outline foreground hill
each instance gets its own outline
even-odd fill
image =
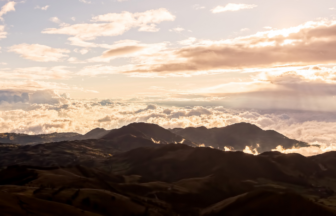
[[[139,148],[107,158],[107,164],[111,165],[113,173],[144,176],[150,180],[170,182],[178,181],[182,179],[205,177],[210,175],[217,176],[226,176],[227,178],[240,180],[247,179],[256,179],[261,178],[268,179],[275,181],[285,182],[302,185],[309,185],[310,183],[308,179],[318,175],[323,176],[328,176],[332,173],[328,173],[320,162],[316,163],[313,158],[305,157],[299,154],[282,154],[278,152],[269,152],[256,156],[239,152],[225,152],[220,150],[208,148],[196,148],[185,145],[177,144],[179,145],[172,144],[155,147],[157,148]]]
[[[29,145],[21,146],[23,145],[6,144],[0,145],[0,168],[15,165],[22,165],[43,166],[47,167],[52,166],[67,166],[79,164],[90,166],[98,166],[101,162],[117,153],[128,151],[140,147],[154,147],[158,145],[149,140],[128,135],[119,137],[116,141],[99,139],[93,140],[85,140],[67,141],[52,143],[33,145]]]
[[[303,142],[288,138],[281,134],[275,131],[265,131],[258,127],[252,124],[246,123],[238,123],[225,127],[219,128],[215,128],[207,129],[206,127],[192,128],[192,127],[183,129],[181,128],[171,129],[172,132],[186,138],[198,144],[203,144],[208,147],[211,146],[215,148],[224,149],[224,147],[232,148],[232,149],[240,151],[244,150],[247,145],[252,149],[256,149],[260,152],[270,151],[280,145],[287,149],[294,147],[306,147],[309,145]]]
[[[321,215],[332,216],[336,215],[336,196],[334,192],[336,188],[336,177],[335,166],[332,161],[336,159],[336,154],[326,154],[315,157],[306,157],[296,154],[290,154],[286,155],[278,152],[267,152],[257,156],[245,154],[241,152],[225,152],[209,148],[197,148],[185,145],[175,144],[161,145],[151,144],[146,147],[137,148],[123,153],[117,153],[112,157],[108,156],[92,157],[90,163],[84,163],[80,160],[63,167],[55,166],[42,167],[44,160],[49,161],[48,157],[43,154],[39,155],[41,159],[40,166],[32,166],[22,165],[10,166],[0,171],[0,206],[2,215],[57,215],[61,213],[65,215],[111,215],[122,216],[126,215],[173,216],[209,216],[230,215],[234,216],[257,215]],[[79,140],[76,145],[104,154],[115,151],[115,143],[102,140],[100,145],[91,143],[81,144]],[[48,146],[48,144],[34,147]],[[27,152],[34,151],[30,148]]]

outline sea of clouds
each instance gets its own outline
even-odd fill
[[[319,144],[321,147],[312,146],[308,148],[294,149],[285,150],[280,147],[276,150],[288,153],[300,153],[307,156],[311,155],[320,154],[327,151],[336,150],[336,113],[330,112],[305,111],[285,110],[263,110],[241,109],[232,109],[221,106],[178,106],[158,105],[153,103],[127,102],[123,102],[111,100],[77,100],[71,99],[66,95],[59,95],[54,92],[41,92],[28,96],[25,94],[10,98],[10,93],[6,93],[7,99],[0,102],[0,133],[13,132],[11,133],[42,134],[60,132],[75,132],[84,134],[95,128],[99,128],[112,129],[121,127],[134,122],[144,122],[157,124],[165,128],[180,128],[205,126],[209,128],[218,127],[222,127],[241,122],[246,122],[254,124],[265,130],[275,130],[290,138],[295,139],[313,144]],[[16,98],[15,102],[12,101]]]

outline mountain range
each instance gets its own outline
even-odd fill
[[[295,147],[305,147],[309,146],[307,143],[288,138],[281,134],[275,131],[265,131],[254,125],[247,123],[240,123],[220,128],[214,128],[208,129],[204,127],[193,128],[191,127],[183,129],[182,128],[166,129],[154,124],[142,123],[134,123],[118,129],[108,130],[98,128],[93,130],[84,135],[81,135],[77,133],[58,133],[39,135],[32,135],[9,133],[0,134],[0,143],[7,143],[25,145],[32,145],[68,141],[96,139],[116,140],[125,135],[131,135],[140,138],[146,139],[158,144],[183,143],[192,146],[197,146],[201,145],[206,147],[210,147],[221,149],[225,147],[238,151],[244,150],[247,146],[253,149],[257,149],[258,152],[271,151],[280,145],[285,149],[289,149]]]

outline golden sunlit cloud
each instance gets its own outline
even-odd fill
[[[225,72],[234,70],[241,71],[253,69],[254,70],[272,68],[289,65],[335,64],[336,64],[336,52],[334,48],[336,45],[336,39],[333,33],[336,29],[336,21],[322,20],[321,21],[309,22],[299,26],[291,28],[279,30],[271,30],[244,37],[239,37],[232,39],[216,41],[190,39],[181,43],[186,45],[185,47],[172,49],[166,49],[154,55],[140,55],[133,58],[133,64],[128,67],[133,69],[124,71],[124,67],[120,67],[120,73],[135,74],[142,76],[147,73],[151,75],[156,74],[163,76],[183,74],[187,75],[212,73]]]
[[[14,52],[18,54],[22,57],[26,59],[27,59],[40,62],[55,62],[63,60],[63,59],[69,55],[63,54],[65,53],[70,53],[70,51],[66,49],[59,49],[50,47],[45,45],[35,44],[20,44],[18,45],[14,45],[9,48],[9,52]]]

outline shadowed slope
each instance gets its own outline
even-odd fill
[[[288,192],[284,192],[270,191],[260,190],[262,191],[255,191],[227,199],[220,202],[204,210],[201,215],[204,216],[220,216],[224,215],[229,216],[243,216],[250,215],[269,216],[269,215],[276,216],[293,215],[315,216],[319,215],[328,216],[332,216],[336,215],[336,211],[317,204],[299,195],[292,193]]]
[[[78,164],[91,167],[96,166],[102,166],[102,162],[106,159],[117,153],[123,152],[140,147],[153,147],[158,146],[150,140],[139,137],[140,138],[129,135],[123,135],[125,136],[120,136],[115,140],[103,140],[99,139],[93,140],[71,141],[66,141],[55,143],[22,146],[18,145],[6,145],[0,146],[0,168],[12,165],[23,165],[40,166],[51,167],[76,165]]]
[[[304,185],[308,184],[302,176],[308,177],[324,171],[318,165],[306,158],[298,154],[294,154],[284,155],[286,154],[263,155],[257,156],[246,154],[242,152],[224,152],[219,150],[208,148],[195,148],[184,145],[177,145],[171,144],[152,148],[141,148],[117,155],[115,157],[108,159],[111,166],[116,167],[120,173],[145,176],[150,180],[154,180],[170,182],[177,181],[188,178],[203,177],[211,175],[223,175],[233,179],[247,179],[266,178],[272,180]],[[124,166],[124,169],[119,168]]]
[[[81,157],[91,159],[77,162],[88,166],[74,165],[63,167],[49,167],[11,166],[0,171],[0,205],[2,212],[11,215],[29,215],[30,213],[15,209],[23,206],[24,210],[29,210],[36,215],[39,210],[38,205],[45,205],[51,208],[58,208],[66,213],[70,212],[75,207],[88,214],[126,216],[136,215],[159,216],[242,215],[336,215],[333,210],[328,209],[327,206],[336,209],[335,196],[336,188],[334,170],[322,167],[320,163],[326,163],[322,158],[307,157],[297,154],[284,154],[277,152],[266,152],[257,156],[246,154],[242,152],[226,152],[209,148],[197,148],[186,145],[178,144],[158,145],[152,143],[148,146],[106,157],[100,156],[116,148],[114,141],[100,140],[101,143],[76,141],[74,146],[67,144],[52,144],[18,147],[26,149],[26,154],[33,154],[33,147],[39,150],[45,146],[53,146],[48,154],[60,157],[70,152],[80,152]],[[132,147],[132,140],[149,140],[131,135],[121,135],[117,138],[125,141],[125,146]],[[1,192],[7,193],[10,201],[2,202]],[[49,156],[36,154],[41,158],[40,165],[44,160],[50,161]],[[58,215],[58,210],[54,213],[48,211],[48,215]],[[41,216],[47,210],[41,207]],[[79,151],[84,147],[88,150],[83,152]],[[94,158],[92,152],[98,155]],[[326,154],[327,158],[334,156]],[[78,215],[74,212],[69,214]]]

